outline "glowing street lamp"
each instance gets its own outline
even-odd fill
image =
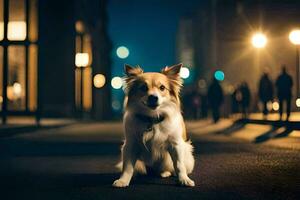
[[[294,44],[295,45],[300,45],[300,29],[296,30],[294,30],[290,32],[289,37],[290,42]]]
[[[256,48],[264,48],[266,46],[267,42],[267,37],[262,33],[255,33],[252,37],[251,41],[253,46]]]
[[[297,80],[296,87],[296,94],[298,99],[299,95],[299,66],[300,68],[299,63],[299,53],[300,37],[300,29],[296,29],[296,30],[291,31],[289,35],[289,38],[290,42],[296,46],[296,82]],[[296,104],[298,108],[297,101],[296,103]],[[300,106],[300,103],[299,104]]]

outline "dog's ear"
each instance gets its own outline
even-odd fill
[[[137,80],[138,76],[139,75],[143,73],[143,71],[141,67],[139,66],[133,67],[127,64],[125,64],[124,67],[124,71],[126,75],[123,79],[124,83],[123,88],[126,94],[128,94],[130,89],[131,89],[134,84],[135,80]]]
[[[180,104],[179,97],[180,90],[182,86],[182,80],[180,77],[180,72],[181,68],[183,65],[184,64],[180,63],[172,66],[167,66],[163,69],[162,69],[161,73],[167,76],[169,80],[170,84],[170,94],[174,96],[178,103],[179,104]]]
[[[125,63],[124,68],[125,73],[128,77],[135,76],[142,74],[143,72],[142,68],[139,66],[133,67],[127,64],[126,65]]]
[[[172,66],[166,66],[166,67],[162,69],[162,73],[168,76],[179,76],[179,75],[181,68],[183,65],[184,64],[180,63]]]

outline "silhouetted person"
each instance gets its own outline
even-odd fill
[[[248,115],[249,109],[250,104],[251,96],[250,90],[248,84],[245,82],[243,82],[240,87],[241,97],[242,95],[241,104],[243,116],[245,119]]]
[[[211,84],[208,89],[208,93],[207,94],[210,107],[212,111],[213,119],[215,123],[218,122],[218,121],[220,117],[220,107],[223,102],[224,97],[223,96],[223,92],[221,86],[218,81],[214,77],[213,80]]]
[[[232,114],[238,113],[239,109],[239,102],[237,98],[237,95],[239,91],[239,88],[235,88],[234,92],[231,94],[231,110]]]
[[[267,104],[268,102],[273,100],[273,84],[269,77],[268,73],[264,73],[261,78],[259,84],[259,97],[261,101],[263,104],[263,114],[265,118],[268,113],[268,111]]]
[[[291,104],[292,92],[293,81],[291,76],[286,72],[286,68],[284,64],[282,67],[282,72],[279,76],[276,81],[277,95],[279,102],[279,108],[280,120],[282,119],[283,109],[283,105],[285,101],[286,103],[286,108],[287,116],[286,120],[288,120],[290,115]]]

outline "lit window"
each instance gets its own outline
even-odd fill
[[[75,59],[75,65],[78,67],[86,67],[89,63],[89,57],[88,53],[77,53]]]

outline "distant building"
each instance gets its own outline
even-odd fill
[[[289,40],[289,32],[295,28],[300,28],[300,1],[292,0],[279,1],[265,0],[208,0],[202,2],[201,6],[192,18],[193,24],[193,29],[194,61],[194,65],[198,68],[197,73],[198,79],[204,79],[209,82],[215,70],[222,70],[225,74],[225,79],[223,83],[225,90],[232,91],[232,87],[243,81],[247,81],[250,87],[252,92],[256,92],[259,78],[267,67],[273,80],[275,79],[280,72],[280,65],[287,64],[289,73],[293,75],[295,81],[296,75],[296,55],[295,47]],[[251,43],[251,37],[256,32],[261,32],[267,36],[267,43],[265,48],[258,49],[253,47]],[[178,55],[183,53],[184,49],[179,49]]]
[[[37,115],[37,117],[84,117],[100,119],[106,119],[111,116],[110,107],[110,88],[108,83],[110,79],[110,56],[111,44],[106,31],[107,22],[106,9],[106,0],[94,0],[88,1],[80,0],[70,1],[48,0],[0,0],[0,112],[4,122],[7,116],[16,115]]]
[[[177,38],[176,44],[177,50],[176,55],[177,53],[177,59],[178,61],[183,63],[188,67],[194,67],[194,54],[193,35],[193,23],[192,19],[188,18],[182,18],[179,22],[177,35],[176,40]]]

